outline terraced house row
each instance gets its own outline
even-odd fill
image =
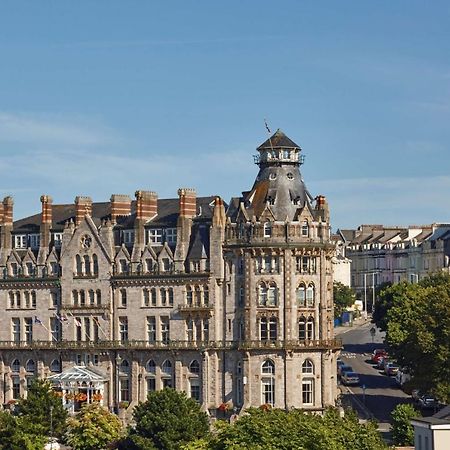
[[[13,221],[13,198],[5,197],[0,208],[0,355],[1,402],[7,405],[26,393],[28,381],[34,377],[50,377],[68,409],[75,412],[83,402],[99,401],[127,416],[138,401],[144,400],[148,391],[170,387],[185,391],[214,416],[224,411],[268,404],[282,408],[295,407],[318,411],[336,401],[336,356],[341,344],[333,337],[332,273],[331,262],[335,246],[331,243],[328,204],[324,196],[311,197],[298,170],[303,161],[300,147],[279,130],[259,147],[255,160],[260,169],[252,188],[226,204],[219,196],[197,197],[194,189],[178,189],[178,199],[160,199],[154,191],[136,191],[134,200],[126,195],[112,195],[109,202],[93,203],[89,197],[76,197],[74,204],[55,205],[49,195],[42,195],[40,214]]]

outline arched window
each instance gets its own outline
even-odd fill
[[[200,306],[201,304],[201,291],[200,286],[196,285],[195,288],[195,304],[196,306]]]
[[[305,340],[306,338],[306,318],[303,316],[302,315],[299,319],[299,330],[298,334],[299,340]]]
[[[172,375],[172,365],[171,361],[167,360],[165,360],[162,365],[161,368],[162,373],[166,375]]]
[[[79,300],[78,291],[74,290],[72,292],[72,299],[73,305],[77,306],[79,304]]]
[[[302,374],[314,374],[314,366],[313,362],[309,359],[307,359],[303,362],[302,367]]]
[[[96,297],[97,305],[100,305],[101,303],[101,291],[102,290],[98,289],[96,291]]]
[[[261,381],[261,390],[262,404],[268,404],[274,407],[275,401],[275,363],[271,360],[265,360],[261,367],[261,374],[262,372]]]
[[[301,227],[301,235],[305,237],[308,237],[309,235],[309,227],[308,220],[307,222],[306,220],[302,222]]]
[[[93,271],[94,275],[98,276],[98,258],[96,254],[93,254]]]
[[[167,306],[167,292],[165,288],[161,288],[160,291],[161,306]]]
[[[258,304],[261,306],[266,306],[267,304],[267,300],[268,290],[266,285],[264,284],[266,283],[260,283],[258,287]]]
[[[314,338],[314,318],[311,316],[310,315],[306,324],[306,339],[311,340],[315,339]]]
[[[299,285],[296,290],[296,297],[297,305],[300,307],[304,307],[306,303],[306,287],[303,283]]]
[[[25,291],[24,294],[25,308],[30,308],[31,305],[30,300],[30,293],[27,291]]]
[[[186,305],[188,306],[192,306],[193,302],[193,295],[192,288],[189,286],[187,286],[186,289]]]
[[[84,255],[84,259],[85,271],[85,275],[91,275],[91,266],[90,259],[89,255]]]
[[[130,371],[130,365],[128,360],[125,359],[121,362],[119,371],[124,374],[128,374]]]
[[[161,379],[163,387],[164,388],[172,388],[173,386],[173,375],[172,364],[169,360],[165,360],[162,365],[161,368]]]
[[[193,335],[194,323],[191,317],[186,322],[187,336],[187,340],[190,342],[194,341],[193,340]]]
[[[190,363],[189,368],[190,372],[194,374],[199,374],[200,372],[200,365],[198,361],[196,360],[194,360]]]
[[[150,291],[148,289],[144,289],[143,292],[143,306],[146,307],[150,306]]]
[[[306,306],[308,307],[312,307],[314,306],[315,288],[313,283],[310,283],[306,291]]]
[[[26,372],[29,373],[34,373],[36,369],[36,366],[34,360],[31,359],[26,362]]]
[[[75,272],[77,276],[82,276],[83,273],[81,256],[78,253],[75,258]]]
[[[16,373],[20,372],[20,361],[17,359],[16,359],[12,362],[11,367],[12,372]]]
[[[121,289],[120,292],[120,306],[122,307],[126,307],[127,305],[127,293],[126,289]]]
[[[146,365],[146,371],[150,374],[156,374],[156,365],[154,361],[153,360],[149,360]]]
[[[173,306],[174,302],[174,295],[173,288],[168,288],[168,302],[170,306]]]
[[[156,306],[157,304],[157,295],[156,288],[152,288],[151,291],[151,306]]]
[[[37,292],[33,291],[31,293],[31,306],[32,308],[36,308],[36,293]]]
[[[90,305],[94,305],[95,303],[95,295],[93,290],[91,290],[93,289],[89,290],[89,301]]]
[[[16,291],[15,296],[16,302],[16,306],[17,308],[21,308],[21,296],[19,291]]]
[[[208,306],[209,304],[209,289],[207,285],[204,285],[203,288],[203,299],[204,305]]]
[[[266,237],[271,237],[272,235],[272,226],[270,222],[264,222],[263,229],[263,236]]]
[[[278,303],[278,289],[275,283],[273,282],[269,284],[269,288],[267,294],[267,305],[270,306],[276,306]]]
[[[61,364],[60,360],[56,359],[53,359],[50,365],[50,371],[53,373],[57,373],[61,372]]]
[[[13,292],[9,292],[9,296],[10,308],[14,308],[15,306],[15,297]]]

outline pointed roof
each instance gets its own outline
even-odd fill
[[[285,148],[295,148],[300,149],[300,146],[294,142],[288,137],[279,129],[273,134],[273,135],[257,148],[257,150],[276,148],[284,147]]]
[[[74,366],[62,372],[48,377],[49,380],[58,382],[63,381],[77,381],[96,382],[107,381],[106,377],[96,372],[92,369],[84,366]]]

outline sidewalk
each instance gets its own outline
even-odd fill
[[[353,321],[352,325],[344,326],[340,325],[340,326],[334,328],[334,335],[337,336],[341,334],[351,330],[362,326],[368,323],[370,323],[371,319],[371,317],[363,318],[362,316],[357,318]]]

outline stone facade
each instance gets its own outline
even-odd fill
[[[137,402],[145,400],[148,391],[170,386],[196,398],[211,415],[223,414],[223,410],[268,404],[281,408],[301,408],[317,411],[334,404],[336,397],[336,358],[341,344],[333,337],[332,266],[335,246],[330,239],[329,211],[325,196],[311,198],[298,171],[302,161],[301,148],[279,131],[258,148],[259,173],[251,190],[225,204],[220,197],[197,197],[194,189],[180,189],[176,199],[159,199],[155,192],[137,191],[133,202],[128,195],[112,195],[110,202],[93,203],[89,197],[76,197],[74,205],[54,205],[50,196],[41,196],[42,213],[13,222],[13,200],[7,196],[0,207],[0,299],[2,325],[0,329],[0,400],[4,405],[26,393],[27,381],[34,376],[47,377],[80,366],[86,366],[106,381],[102,387],[103,403],[113,408],[120,407],[129,413]]]

